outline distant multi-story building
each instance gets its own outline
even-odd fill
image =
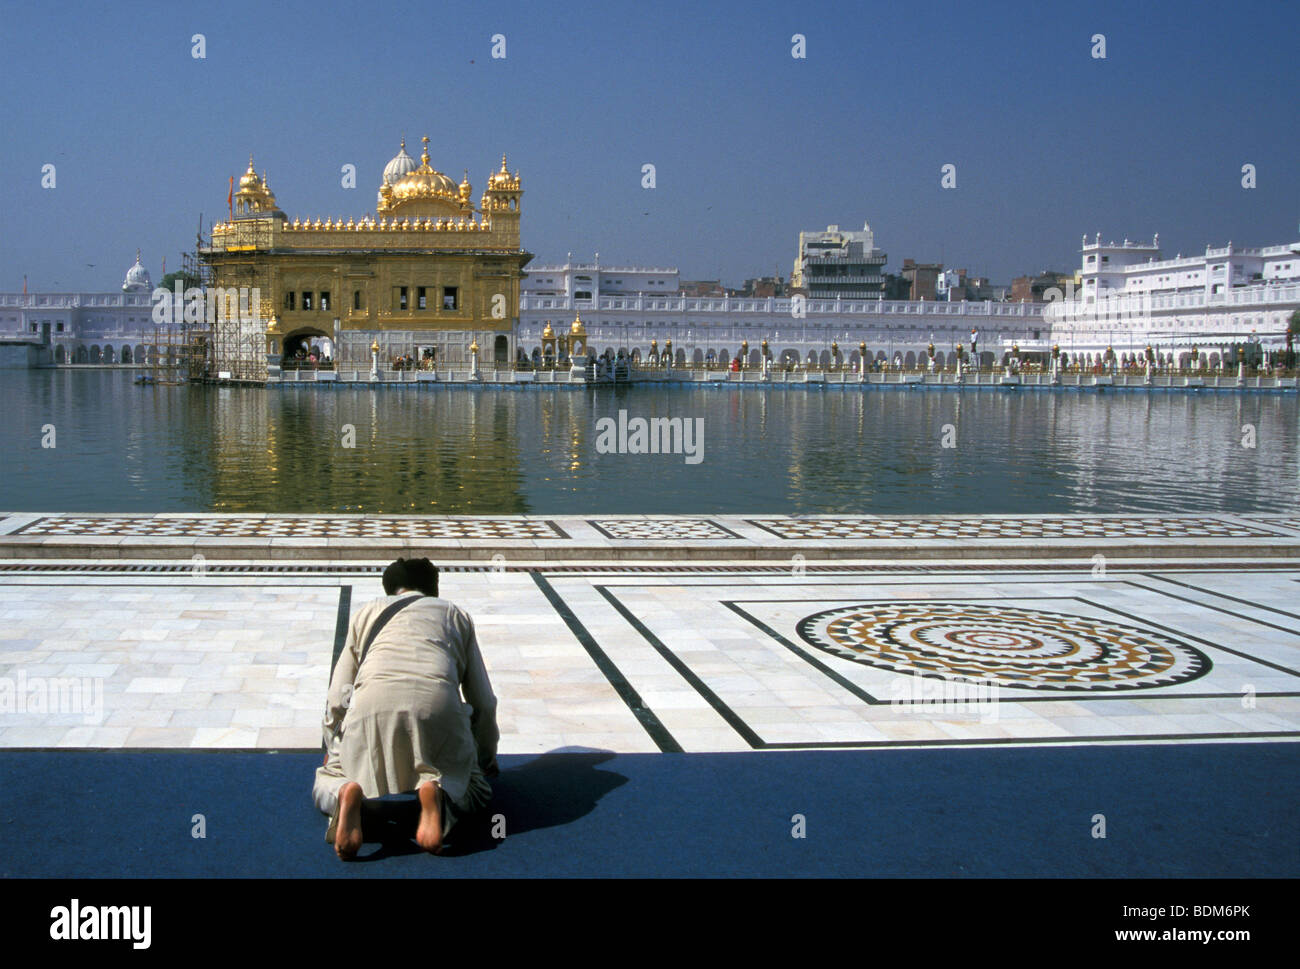
[[[827,299],[884,299],[886,281],[883,270],[887,257],[883,250],[874,247],[874,233],[865,222],[862,231],[842,231],[838,225],[830,225],[825,232],[801,232],[790,285],[810,298]]]
[[[1262,248],[1234,247],[1230,241],[1226,247],[1217,249],[1207,246],[1204,255],[1185,257],[1180,253],[1174,260],[1162,260],[1157,235],[1150,246],[1125,239],[1124,244],[1101,244],[1099,232],[1092,244],[1083,241],[1081,275],[1083,300],[1103,299],[1116,294],[1193,294],[1211,297],[1263,284],[1300,283],[1300,242]]]
[[[1053,290],[1065,295],[1068,288],[1073,288],[1075,281],[1075,274],[1045,270],[1033,276],[1026,275],[1013,279],[1010,294],[1011,300],[1022,302],[1046,302]]]
[[[966,269],[945,269],[940,272],[936,281],[936,295],[938,299],[951,302],[965,301],[967,297],[966,290]]]
[[[745,280],[743,288],[738,291],[732,291],[728,295],[751,298],[769,298],[786,296],[787,290],[787,283],[781,276],[768,276],[766,277],[750,278]]]
[[[686,280],[680,282],[679,291],[680,295],[700,297],[727,296],[729,292],[723,287],[720,280]]]
[[[566,298],[580,303],[599,299],[601,295],[619,295],[642,293],[668,296],[678,294],[681,284],[677,268],[600,266],[598,252],[593,263],[575,263],[570,252],[565,264],[537,265],[528,269],[521,280],[521,293],[528,296]]]
[[[917,300],[936,300],[938,278],[943,269],[942,264],[918,264],[911,258],[905,258],[902,263],[901,278],[906,284],[906,294],[897,298]]]
[[[987,277],[971,276],[965,268],[959,269],[941,270],[937,277],[935,286],[937,299],[950,302],[975,301],[1004,301],[1007,295],[1007,286],[993,286]]]
[[[1047,304],[1044,319],[1050,324],[1050,340],[1081,353],[1099,356],[1110,346],[1120,360],[1139,356],[1149,343],[1160,361],[1175,359],[1185,365],[1193,348],[1203,349],[1211,366],[1219,360],[1220,352],[1245,342],[1258,342],[1264,350],[1283,348],[1290,315],[1300,308],[1300,241],[1267,247],[1207,247],[1204,254],[1163,260],[1157,235],[1151,244],[1130,241],[1102,243],[1099,233],[1091,244],[1083,237],[1078,286],[1070,285],[1064,299]]]

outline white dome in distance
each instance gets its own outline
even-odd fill
[[[136,260],[127,272],[123,286],[123,290],[134,289],[153,289],[149,272],[142,266],[140,253],[138,249]]]
[[[383,174],[383,181],[390,183],[395,183],[405,175],[415,170],[418,166],[415,160],[405,151],[405,142],[403,138],[399,153],[385,166]]]

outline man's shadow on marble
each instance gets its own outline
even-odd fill
[[[514,766],[504,767],[491,782],[494,796],[484,812],[459,820],[450,833],[441,857],[460,857],[495,849],[505,837],[514,837],[531,831],[568,824],[593,811],[601,797],[628,782],[626,776],[597,767],[616,756],[612,751],[576,747],[553,750]],[[355,857],[358,862],[377,861],[389,857],[422,853],[413,839],[420,808],[414,793],[364,801],[361,813],[364,843],[380,843],[379,850]],[[504,763],[521,759],[517,756],[497,758]]]

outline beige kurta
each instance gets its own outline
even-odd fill
[[[336,811],[338,790],[346,781],[357,781],[366,797],[411,792],[428,779],[436,781],[452,802],[455,813],[466,813],[484,806],[492,793],[482,771],[495,759],[498,737],[495,700],[469,615],[444,599],[407,593],[368,602],[352,617],[348,637],[332,676],[324,725],[324,739],[330,753],[329,762],[317,770],[313,793],[317,806],[328,816]],[[363,666],[358,670],[360,646],[383,609],[401,597],[415,599],[390,619],[370,646]],[[453,812],[444,812],[444,826],[450,829]]]

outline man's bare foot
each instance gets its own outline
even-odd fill
[[[417,844],[426,851],[436,854],[442,853],[442,793],[437,782],[430,781],[420,785],[417,789],[421,810],[416,836]]]
[[[360,817],[363,793],[359,783],[349,782],[342,786],[339,792],[338,819],[334,842],[336,852],[341,860],[353,860],[363,844]]]

